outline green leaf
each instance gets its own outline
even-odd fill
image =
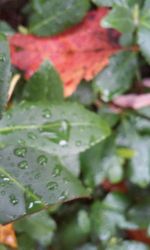
[[[142,15],[140,19],[140,25],[138,35],[138,43],[140,47],[142,53],[146,59],[149,64],[150,62],[150,49],[149,45],[150,35],[150,11],[148,10],[143,10],[142,13]]]
[[[128,241],[124,240],[126,241],[119,242],[116,244],[110,244],[110,246],[109,246],[104,250],[135,250],[133,249],[140,250],[149,250],[150,248],[145,244],[139,242],[133,241]]]
[[[122,166],[123,162],[124,162],[122,158],[117,155],[115,144],[115,141],[113,137],[110,137],[101,143],[96,145],[90,149],[85,152],[81,154],[81,166],[84,178],[84,180],[87,185],[91,185],[93,183],[94,185],[98,185],[104,181],[107,177],[112,183],[116,183],[122,180],[123,176],[123,170]]]
[[[118,228],[130,228],[134,227],[134,225],[128,222],[125,218],[125,217],[124,213],[129,204],[126,196],[122,194],[118,193],[111,193],[106,196],[106,197],[102,202],[96,201],[92,206],[91,215],[92,231],[94,236],[97,236],[98,239],[107,242],[113,235],[113,237],[117,235],[117,232]]]
[[[150,224],[150,201],[149,199],[144,201],[143,201],[136,205],[133,205],[128,211],[127,215],[130,221],[134,223],[139,226],[139,227],[144,229],[148,227]]]
[[[135,53],[129,52],[125,51],[127,52],[121,52],[118,54],[112,57],[110,60],[109,66],[105,68],[102,72],[98,74],[93,83],[93,86],[96,92],[101,94],[101,98],[105,101],[109,101],[113,99],[123,93],[127,91],[130,87],[134,78],[137,67],[137,58]]]
[[[136,184],[143,188],[145,188],[150,182],[150,159],[149,155],[150,149],[150,140],[148,136],[140,136],[135,129],[134,122],[134,120],[129,120],[129,116],[127,121],[127,119],[123,120],[123,122],[120,128],[120,130],[118,134],[118,141],[117,143],[122,146],[129,147],[134,150],[135,154],[134,157],[132,157],[130,161],[129,161],[127,174],[131,182]]]
[[[11,76],[10,71],[10,63],[9,50],[9,46],[7,40],[5,36],[1,34],[0,37],[0,117],[5,106],[7,102],[7,95],[9,86],[10,76]]]
[[[53,102],[58,102],[63,101],[63,84],[58,73],[57,72],[54,68],[52,64],[48,61],[47,61],[43,63],[40,68],[30,79],[27,83],[24,89],[23,96],[23,98],[27,100],[28,101],[38,102],[41,101],[46,102],[44,101]]]
[[[125,6],[117,5],[109,13],[102,21],[101,23],[104,28],[113,28],[121,32],[126,33],[133,32],[134,28],[134,24],[133,20],[132,11],[131,9]]]
[[[20,220],[15,223],[15,228],[18,233],[21,233],[26,234],[31,238],[39,242],[40,242],[40,244],[44,246],[48,246],[51,242],[54,234],[54,231],[56,228],[55,222],[52,220],[46,211],[43,211],[36,214],[31,215],[25,218],[20,219]]]
[[[29,236],[25,234],[22,234],[17,237],[18,245],[19,250],[28,250],[26,249],[31,250],[35,250],[35,244],[34,240],[29,237]]]
[[[126,3],[126,0],[92,0],[93,2],[94,3],[98,6],[106,6],[111,7],[116,4],[118,5],[122,5],[122,4]]]
[[[110,134],[110,130],[107,124],[97,115],[87,110],[80,105],[75,103],[64,103],[53,105],[49,105],[40,104],[32,105],[24,103],[13,108],[6,113],[1,121],[0,126],[0,147],[7,147],[8,145],[12,145],[17,147],[18,141],[23,141],[25,146],[37,149],[50,154],[62,156],[69,155],[74,155],[87,149],[104,139]]]
[[[77,178],[72,175],[60,162],[57,158],[46,153],[35,149],[18,146],[15,148],[10,146],[0,151],[0,156],[1,160],[0,167],[0,198],[1,202],[0,211],[0,222],[1,224],[10,222],[19,218],[27,214],[34,213],[42,209],[46,208],[50,205],[55,205],[55,204],[81,197],[84,197],[88,195],[87,191],[83,188],[80,182]]]
[[[11,26],[6,22],[4,21],[0,21],[0,32],[5,33],[7,35],[11,35],[15,33],[15,32]]]
[[[90,4],[89,0],[61,0],[63,1],[57,0],[50,0],[52,1],[46,0],[48,1],[41,2],[36,9],[35,8],[36,12],[34,10],[33,12],[29,19],[29,31],[34,34],[41,35],[39,36],[53,35],[62,31],[63,31],[68,28],[75,24],[80,22],[85,15],[88,10],[90,6]]]

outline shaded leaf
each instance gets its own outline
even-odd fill
[[[60,78],[58,73],[55,70],[53,66],[50,62],[46,61],[46,62],[42,64],[40,68],[31,78],[27,83],[24,89],[23,95],[23,99],[25,99],[28,101],[38,102],[41,101],[46,102],[44,101],[55,102],[59,102],[63,100],[63,84]]]
[[[9,50],[9,46],[6,37],[4,35],[0,35],[0,117],[3,109],[6,104],[7,100],[7,94],[9,86],[10,76],[10,65]]]
[[[137,61],[136,54],[131,52],[122,52],[118,54],[110,59],[110,64],[103,71],[98,74],[93,83],[94,88],[96,92],[101,94],[101,98],[105,101],[109,101],[113,99],[117,96],[123,93],[129,89],[132,83],[135,73],[137,66]]]
[[[40,244],[44,246],[48,246],[51,243],[54,231],[56,228],[55,222],[52,220],[46,211],[43,211],[36,214],[31,215],[25,218],[21,219],[15,223],[15,228],[17,232],[21,233],[26,234],[31,238],[39,242],[40,242]]]
[[[77,0],[61,0],[63,1],[57,0],[52,0],[50,1],[45,1],[38,4],[38,8],[34,8],[34,12],[32,9],[32,12],[29,17],[29,31],[34,34],[36,34],[42,36],[53,35],[60,32],[65,30],[65,29],[70,27],[75,24],[80,22],[85,15],[88,10],[90,6],[90,4],[89,0],[81,0],[83,1]]]
[[[106,250],[135,250],[133,249],[140,250],[149,250],[150,248],[145,244],[139,242],[133,241],[128,241],[124,240],[126,241],[118,242],[118,243],[113,245],[113,244],[107,247]]]

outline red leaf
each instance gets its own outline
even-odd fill
[[[16,236],[14,231],[13,224],[8,224],[4,226],[2,225],[0,225],[0,244],[4,244],[11,247],[12,248],[17,248],[17,243]]]
[[[105,29],[100,26],[100,20],[107,14],[108,10],[103,8],[89,12],[81,24],[77,25],[66,32],[56,36],[43,38],[30,35],[14,34],[10,39],[11,56],[12,64],[25,72],[25,77],[28,78],[38,69],[42,62],[46,59],[50,59],[53,63],[60,74],[64,84],[65,96],[71,95],[75,90],[81,79],[90,80],[109,63],[109,57],[116,53],[120,49],[117,41],[119,36],[116,32],[110,29]]]

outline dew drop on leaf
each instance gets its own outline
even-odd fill
[[[51,117],[51,111],[49,109],[45,109],[43,112],[42,116],[45,118],[47,118],[47,119]]]
[[[42,166],[46,165],[48,161],[47,157],[45,155],[41,155],[37,158],[37,162]]]
[[[28,138],[34,140],[38,137],[32,132],[29,132],[28,134]]]
[[[68,192],[66,191],[64,191],[60,194],[59,199],[61,201],[62,201],[68,198]]]
[[[53,190],[57,188],[58,186],[57,182],[51,181],[52,182],[48,182],[46,186],[47,186],[48,190]]]
[[[25,159],[24,161],[22,161],[18,163],[18,167],[21,169],[27,169],[28,167],[28,163]]]
[[[61,167],[59,165],[55,166],[55,168],[53,170],[52,175],[53,177],[57,177],[61,175],[61,171],[62,171]]]
[[[14,150],[14,154],[19,157],[23,157],[21,158],[25,157],[25,155],[27,152],[27,148],[23,147],[19,147]]]
[[[18,201],[15,195],[14,196],[13,194],[9,196],[9,201],[10,199],[11,204],[16,205],[18,204]]]
[[[61,140],[59,143],[59,145],[63,147],[67,146],[68,142],[65,140]]]
[[[81,141],[79,140],[78,141],[77,140],[75,144],[77,145],[75,146],[81,146]]]

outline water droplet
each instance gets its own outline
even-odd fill
[[[77,140],[75,144],[77,145],[75,146],[81,146],[81,141],[79,140],[78,141]]]
[[[16,205],[18,204],[18,199],[17,201],[15,194],[14,196],[13,194],[9,196],[9,201],[10,199],[11,204]]]
[[[60,166],[58,165],[53,169],[52,176],[55,177],[60,176],[62,170]]]
[[[3,197],[6,193],[6,191],[4,190],[3,191],[2,189],[1,194]]]
[[[51,111],[49,109],[45,109],[43,112],[43,116],[42,114],[43,117],[48,119],[49,118],[51,117]]]
[[[32,132],[29,132],[28,134],[28,138],[34,140],[38,137]]]
[[[57,121],[48,123],[44,123],[42,127],[41,125],[40,131],[47,139],[54,142],[55,143],[60,143],[60,141],[68,141],[69,139],[70,130],[70,126],[68,122],[65,120],[61,121]]]
[[[63,147],[67,146],[68,142],[65,140],[61,140],[59,143],[59,145]]]
[[[19,138],[18,143],[20,146],[25,146],[26,142],[22,139],[20,139]]]
[[[59,201],[66,200],[68,197],[68,191],[63,191],[59,197],[58,199],[61,200]]]
[[[6,56],[1,54],[0,56],[0,60],[1,62],[5,62],[6,60]]]
[[[14,151],[14,154],[19,157],[23,157],[21,158],[25,157],[25,155],[27,152],[27,148],[23,147],[18,147],[20,148],[16,148]]]
[[[51,181],[52,182],[48,182],[46,186],[47,186],[48,190],[53,190],[57,188],[58,186],[57,182]]]
[[[48,160],[46,156],[44,155],[40,155],[37,160],[39,164],[43,166],[47,164]]]
[[[44,205],[41,200],[40,197],[39,198],[36,194],[35,196],[33,192],[30,188],[29,190],[30,191],[23,196],[25,196],[25,200],[26,212],[28,213],[32,213],[37,211],[45,207],[44,206]]]
[[[35,175],[35,179],[39,179],[41,175],[42,174],[38,173]]]
[[[27,169],[28,167],[28,162],[24,160],[25,161],[22,161],[18,163],[18,167],[21,169]]]

